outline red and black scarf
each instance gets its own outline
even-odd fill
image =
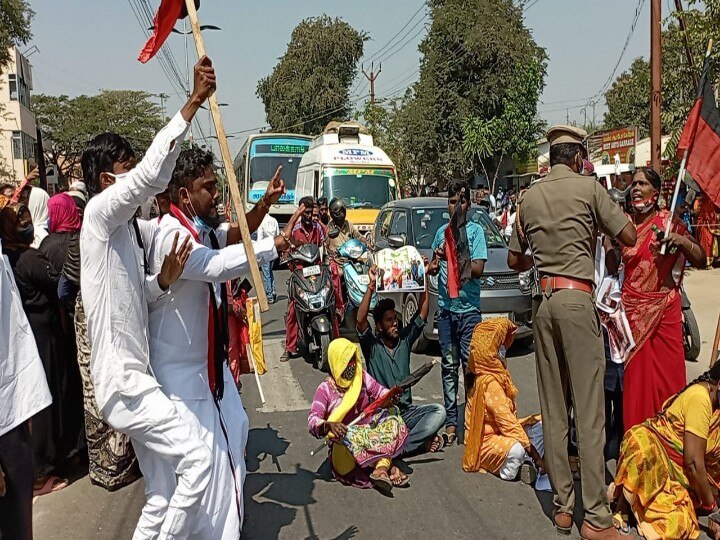
[[[220,285],[221,291],[221,299],[220,306],[217,305],[214,287],[212,283],[208,283],[209,289],[208,347],[208,375],[210,388],[216,400],[222,399],[224,391],[223,364],[227,361],[229,344],[227,290],[225,281]],[[191,234],[197,243],[203,244],[193,225],[177,206],[171,203],[170,214],[178,220]],[[210,237],[212,249],[220,249],[215,233],[211,230]]]
[[[466,227],[467,221],[467,212],[462,210],[463,203],[466,199],[466,195],[463,190],[452,214],[449,224],[444,233],[445,241],[445,252],[447,264],[447,277],[448,294],[451,299],[458,298],[462,288],[471,278],[471,258]]]

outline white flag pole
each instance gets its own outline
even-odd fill
[[[665,231],[665,238],[669,235],[671,230],[673,217],[674,217],[680,186],[686,172],[686,164],[689,152],[689,148],[686,148],[683,153],[680,167],[674,189],[671,207],[670,208],[670,214]],[[706,59],[710,56],[714,40],[710,39],[707,48],[705,58]],[[667,244],[662,244],[660,251],[660,255],[665,255],[667,250]],[[703,88],[697,88],[697,98],[699,99]]]

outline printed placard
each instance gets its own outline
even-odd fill
[[[374,256],[377,273],[377,291],[414,291],[425,290],[425,271],[423,258],[414,246],[405,246],[398,249],[384,249],[378,252]]]

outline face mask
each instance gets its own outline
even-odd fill
[[[186,191],[189,204],[189,208],[192,213],[192,220],[196,228],[200,231],[209,232],[215,228],[210,224],[209,224],[200,217],[198,216],[190,198],[189,192]]]
[[[129,172],[119,174],[115,174],[108,172],[106,174],[114,178],[116,182],[120,182],[124,181],[126,177],[131,173]]]
[[[656,193],[649,198],[638,202],[633,202],[632,205],[636,213],[645,214],[649,212],[654,208],[656,203],[658,199],[658,194]]]
[[[31,245],[34,240],[34,226],[32,225],[27,226],[27,227],[17,230],[17,234],[19,239],[23,244],[27,245]]]

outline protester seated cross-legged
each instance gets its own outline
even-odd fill
[[[347,339],[339,338],[330,343],[328,354],[331,373],[317,388],[308,419],[308,431],[317,438],[329,437],[329,456],[334,476],[344,484],[362,488],[374,487],[384,493],[389,493],[393,487],[407,486],[408,478],[396,467],[392,466],[392,459],[401,453],[408,437],[408,430],[394,404],[361,419],[363,410],[375,401],[386,396],[390,392],[364,370],[358,347]],[[354,426],[350,424],[360,418]]]
[[[420,307],[407,326],[401,329],[394,301],[388,298],[380,300],[372,311],[376,329],[374,333],[368,321],[371,301],[376,289],[376,270],[373,266],[369,273],[370,283],[358,310],[357,329],[361,347],[368,371],[378,382],[388,388],[398,385],[410,375],[410,359],[412,346],[421,335],[427,322],[429,310],[429,297],[427,285],[422,295]],[[412,403],[411,389],[407,388],[401,396],[398,407],[402,417],[409,430],[409,435],[403,453],[410,454],[420,451],[437,452],[443,448],[443,439],[437,433],[443,428],[446,418],[445,410],[443,404],[432,404],[416,405]]]
[[[701,535],[697,515],[710,515],[709,524],[713,539],[720,539],[720,514],[716,500],[720,482],[720,420],[718,394],[720,387],[720,361],[680,392],[666,401],[661,411],[654,417],[633,427],[626,433],[622,444],[614,483],[611,487],[611,494],[618,499],[618,510],[614,518],[618,523],[627,521],[629,510],[634,515],[639,533],[649,540],[669,538],[695,539]]]
[[[515,399],[519,393],[505,365],[505,352],[512,343],[517,326],[506,318],[488,319],[476,326],[472,337],[468,367],[469,372],[475,375],[473,385],[468,391],[465,416],[465,447],[462,466],[466,472],[488,471],[505,480],[515,480],[519,478],[526,484],[533,485],[538,472],[544,473],[542,430],[539,415],[518,419]]]

